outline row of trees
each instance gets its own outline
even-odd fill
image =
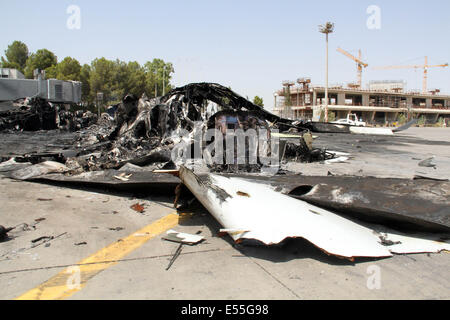
[[[84,105],[93,105],[96,101],[97,93],[102,92],[104,96],[103,102],[107,104],[119,102],[128,92],[139,97],[144,93],[150,98],[163,95],[173,88],[170,83],[174,69],[172,63],[168,63],[161,59],[154,59],[141,65],[137,62],[126,62],[119,60],[109,60],[105,58],[97,58],[89,64],[81,65],[75,58],[65,57],[62,61],[58,62],[57,56],[52,52],[46,49],[40,49],[34,53],[30,53],[26,44],[15,40],[5,51],[5,57],[1,57],[0,67],[18,69],[29,79],[33,79],[33,73],[35,69],[45,70],[47,79],[69,80],[82,82],[82,100]],[[253,102],[263,108],[264,104],[262,97],[256,96]]]
[[[172,63],[168,63],[161,59],[154,59],[141,65],[137,62],[126,62],[119,60],[110,60],[103,58],[94,59],[90,64],[81,65],[75,58],[67,57],[59,62],[55,54],[47,49],[42,49],[30,54],[27,45],[19,41],[14,41],[5,51],[5,57],[1,57],[1,67],[18,69],[29,79],[33,79],[33,70],[38,69],[45,70],[47,79],[52,78],[62,80],[82,81],[82,100],[85,105],[94,104],[98,92],[102,92],[104,96],[104,102],[109,104],[120,101],[128,92],[139,97],[145,92],[149,98],[159,96],[172,89],[170,82],[174,69]]]

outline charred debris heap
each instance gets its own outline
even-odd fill
[[[135,188],[172,190],[182,181],[186,189],[176,187],[176,202],[187,188],[221,224],[235,241],[254,240],[267,244],[277,244],[287,238],[303,237],[329,254],[350,259],[357,257],[387,257],[393,254],[436,252],[450,249],[448,237],[450,229],[449,208],[450,183],[446,181],[395,179],[382,179],[370,177],[305,177],[280,170],[280,163],[291,161],[311,162],[338,161],[341,154],[314,147],[312,132],[351,133],[349,126],[287,120],[272,114],[219,84],[197,83],[174,89],[165,96],[152,99],[127,95],[121,103],[110,107],[99,119],[90,112],[70,113],[39,99],[26,100],[19,106],[2,107],[0,117],[0,130],[51,130],[44,133],[54,138],[58,131],[75,131],[71,140],[56,148],[48,148],[41,152],[32,152],[1,159],[0,171],[12,178],[22,180],[69,183],[84,186],[107,187],[129,191]],[[228,131],[244,133],[243,150],[229,149],[230,145],[239,144],[239,136],[228,137]]]
[[[73,113],[52,105],[43,99],[27,99],[21,103],[0,113],[0,129],[31,131],[56,129],[74,131],[78,131],[76,141],[69,151],[55,155],[54,160],[63,163],[68,167],[71,174],[108,169],[118,169],[127,163],[143,166],[152,165],[163,167],[173,167],[174,147],[184,147],[184,153],[181,158],[183,162],[195,159],[194,150],[199,144],[201,149],[200,157],[218,158],[217,149],[208,154],[203,151],[216,142],[217,136],[211,137],[210,141],[205,141],[206,131],[212,129],[225,134],[227,130],[241,130],[244,134],[251,129],[258,134],[261,130],[268,136],[257,136],[265,139],[265,143],[253,149],[268,157],[276,156],[278,160],[290,160],[306,162],[322,161],[334,158],[334,154],[312,147],[311,127],[307,124],[284,119],[270,113],[219,84],[199,83],[185,86],[173,90],[165,96],[149,100],[145,95],[139,99],[132,95],[127,95],[121,103],[110,107],[99,119],[93,113],[78,111]],[[236,153],[230,164],[224,153],[222,161],[209,161],[209,170],[233,172],[239,171],[259,172],[262,166],[259,155],[254,162],[249,162],[249,140],[244,142],[245,148],[244,161],[238,161]],[[275,152],[270,142],[274,131],[278,133],[289,133],[289,139],[280,138],[280,143]],[[31,155],[33,163],[40,162],[35,154]],[[227,143],[224,136],[221,146],[225,148]],[[22,161],[27,160],[25,155]]]
[[[0,131],[8,130],[19,131],[28,131],[51,130],[62,129],[60,130],[76,131],[87,127],[97,122],[97,116],[90,112],[81,110],[73,112],[67,111],[65,107],[60,105],[51,103],[44,99],[39,97],[19,99],[13,102],[6,102],[0,103]]]

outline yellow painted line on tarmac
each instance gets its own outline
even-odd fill
[[[114,243],[102,249],[71,267],[67,268],[37,287],[16,298],[16,300],[59,300],[68,298],[83,288],[89,280],[102,271],[118,263],[118,261],[150,240],[165,231],[176,226],[179,222],[180,216],[173,213],[137,231],[129,236]]]

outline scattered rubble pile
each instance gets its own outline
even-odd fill
[[[77,155],[68,159],[66,164],[74,173],[119,168],[126,163],[143,166],[156,164],[160,167],[171,164],[173,147],[185,150],[195,149],[195,143],[200,143],[207,152],[215,141],[215,137],[209,142],[203,141],[206,130],[214,128],[223,133],[228,129],[240,129],[245,132],[250,129],[265,129],[269,136],[273,130],[288,132],[294,136],[282,143],[284,147],[282,154],[284,160],[292,160],[308,162],[328,160],[335,156],[323,150],[312,148],[312,143],[307,143],[304,137],[312,138],[309,130],[300,124],[294,125],[291,120],[282,119],[266,111],[221,85],[208,83],[190,84],[174,90],[165,96],[150,100],[145,95],[140,99],[128,94],[120,104],[112,107],[114,114],[104,113],[96,124],[81,131],[76,145],[79,151]],[[209,168],[214,171],[236,171],[258,172],[262,166],[260,162],[235,165],[218,164],[211,162]],[[270,155],[272,151],[269,139],[265,151]],[[217,156],[214,151],[207,155],[207,159]],[[248,147],[246,151],[248,157]],[[188,155],[188,159],[193,157]]]
[[[3,103],[0,107],[0,131],[7,130],[29,131],[48,130],[54,130],[58,129],[72,131],[76,131],[88,127],[97,121],[97,116],[90,112],[79,111],[73,112],[67,111],[64,106],[55,105],[42,98],[37,97],[22,99],[12,102]]]

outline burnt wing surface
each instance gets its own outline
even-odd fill
[[[271,185],[279,191],[290,196],[330,210],[333,210],[364,221],[384,224],[401,229],[422,230],[450,233],[450,209],[448,203],[450,196],[450,183],[446,181],[396,179],[387,179],[371,177],[331,176],[323,176],[319,177],[296,175],[281,175],[271,177],[247,176],[248,179]]]

